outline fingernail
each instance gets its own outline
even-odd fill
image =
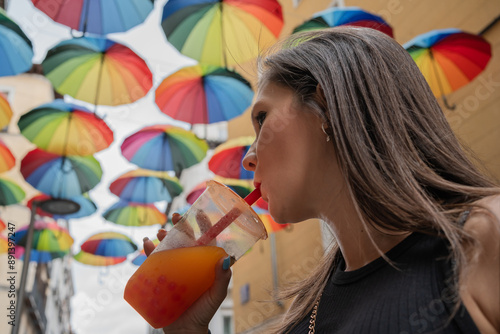
[[[161,228],[157,231],[160,232],[166,232],[166,229],[162,228]]]
[[[145,242],[149,240],[149,238],[148,237],[144,237],[143,240],[143,242]]]
[[[231,262],[230,256],[229,256],[225,258],[223,262],[223,267],[222,265],[223,270],[228,270],[230,266]]]

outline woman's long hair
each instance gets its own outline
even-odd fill
[[[329,133],[337,155],[337,159],[346,181],[352,200],[363,221],[383,230],[417,232],[444,237],[448,240],[457,275],[464,269],[468,259],[465,246],[474,242],[458,222],[460,213],[472,206],[475,201],[498,192],[498,188],[470,160],[470,152],[466,152],[455,136],[425,79],[407,51],[391,38],[373,29],[346,27],[337,27],[292,36],[281,44],[279,50],[259,59],[259,84],[269,81],[291,89],[303,107],[316,112],[329,123]],[[338,246],[334,245],[310,278],[283,292],[284,297],[296,297],[291,307],[276,332],[284,332],[308,314],[321,293],[330,274],[338,262]]]

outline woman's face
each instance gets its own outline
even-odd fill
[[[279,223],[292,223],[319,217],[326,198],[332,195],[332,189],[338,185],[340,175],[335,157],[334,147],[331,140],[327,143],[327,137],[321,128],[323,121],[320,117],[311,111],[305,110],[295,101],[293,92],[289,89],[271,82],[261,86],[257,94],[256,101],[252,110],[252,120],[256,135],[256,139],[243,161],[244,168],[255,172],[254,182],[260,185],[263,199],[268,202],[271,215]]]

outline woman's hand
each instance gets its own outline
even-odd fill
[[[229,258],[226,259],[220,259],[215,268],[215,279],[214,284],[191,305],[189,309],[185,312],[173,323],[163,329],[165,334],[184,333],[208,333],[208,325],[216,311],[224,300],[227,294],[227,289],[231,276],[231,270],[229,270]],[[144,242],[144,251],[148,257],[155,247],[152,241],[145,237]],[[167,234],[167,230],[161,229],[157,233],[158,241],[163,240]],[[182,216],[175,212],[172,219],[174,225],[180,220]]]

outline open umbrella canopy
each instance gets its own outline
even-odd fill
[[[34,230],[33,239],[31,247],[35,250],[49,252],[65,252],[69,251],[74,242],[67,229],[60,226],[54,222],[48,222],[40,220],[34,221]],[[17,246],[27,247],[28,226],[24,226],[16,231],[13,238],[14,241]]]
[[[0,76],[10,76],[19,74],[28,71],[32,66],[32,59],[34,54],[32,48],[32,43],[19,26],[12,20],[8,16],[4,9],[0,8]]]
[[[104,256],[96,255],[82,251],[81,251],[74,255],[74,259],[83,264],[95,266],[109,266],[118,264],[123,262],[127,260],[126,256],[117,257],[109,256]]]
[[[205,64],[227,67],[232,67],[256,57],[262,50],[275,43],[280,34],[283,24],[282,8],[277,0],[169,0],[164,7],[161,21],[167,40],[183,54]]]
[[[443,29],[439,30],[434,30],[416,37],[403,45],[413,58],[420,69],[435,96],[440,97],[448,94],[462,87],[468,83],[484,70],[491,57],[491,46],[483,37],[456,29]]]
[[[0,206],[5,206],[18,203],[22,201],[25,197],[25,193],[23,189],[18,185],[14,182],[5,178],[0,177]]]
[[[54,219],[70,219],[86,217],[96,212],[97,208],[96,204],[91,200],[87,193],[83,195],[69,198],[69,200],[77,203],[81,207],[78,211],[74,213],[65,215],[55,214],[49,213],[45,211],[40,207],[37,207],[36,214],[43,216],[50,217]],[[44,194],[40,194],[33,197],[27,202],[27,207],[31,209],[34,201],[43,202],[48,200],[55,199],[52,197]]]
[[[382,17],[365,11],[357,7],[332,7],[315,14],[311,19],[296,27],[293,31],[293,33],[312,30],[322,29],[330,27],[341,26],[345,25],[350,26],[366,27],[378,30],[392,37],[393,37],[393,32],[392,28]]]
[[[196,137],[192,132],[176,127],[168,125],[152,125],[144,128],[126,138],[121,146],[121,150],[124,157],[131,162],[142,168],[159,171],[174,171],[178,174],[184,169],[192,166],[200,162],[206,155],[208,148],[206,142]]]
[[[129,202],[148,203],[152,203],[162,201],[172,202],[173,198],[179,195],[183,190],[177,178],[171,176],[166,172],[154,171],[141,169],[137,169],[124,173],[111,183],[110,187],[110,191],[121,199]]]
[[[67,199],[86,193],[99,183],[102,175],[102,170],[98,161],[92,156],[63,156],[47,152],[37,148],[31,151],[25,156],[21,162],[21,172],[26,181],[41,192],[56,198]]]
[[[193,124],[208,124],[230,120],[242,114],[252,103],[253,93],[250,83],[237,73],[221,67],[209,65],[198,64],[198,65],[183,68],[164,79],[155,91],[155,101],[162,112],[175,119]]]
[[[53,102],[42,105],[28,112],[21,117],[18,123],[21,133],[25,137],[38,147],[48,152],[63,155],[77,155],[81,156],[90,155],[107,148],[113,142],[113,133],[106,123],[95,114],[84,108],[58,99]]]
[[[131,103],[145,96],[152,86],[152,74],[144,60],[127,47],[108,39],[96,37],[82,37],[63,41],[48,51],[47,55],[42,64],[45,76],[50,80],[57,91],[62,94],[68,94],[76,99],[98,105],[106,105],[113,106]]]
[[[104,35],[117,32],[124,32],[142,23],[153,9],[153,0],[120,0],[116,1],[102,0],[79,0],[65,1],[43,0],[32,0],[33,4],[40,10],[46,14],[54,21],[62,24],[79,31],[100,35]]]
[[[5,127],[9,124],[11,119],[13,115],[13,113],[9,103],[6,95],[0,92],[0,129]]]
[[[277,224],[267,210],[262,209],[258,207],[253,207],[254,211],[259,215],[259,217],[262,221],[266,229],[266,230],[269,234],[272,233],[279,231],[289,226],[290,224]]]
[[[240,137],[228,141],[225,143],[217,147],[208,163],[208,166],[211,171],[217,175],[225,178],[240,179],[248,180],[253,179],[254,175],[253,171],[248,171],[243,168],[242,161],[249,149],[255,139],[254,137]]]
[[[217,181],[221,182],[227,186],[242,198],[246,197],[253,189],[253,186],[248,181],[233,179],[226,179],[218,178]],[[195,202],[198,198],[206,189],[208,181],[203,181],[197,185],[187,194],[186,199],[187,203],[191,205]]]
[[[51,251],[41,251],[32,249],[30,253],[30,262],[42,263],[46,263],[50,262],[55,259],[64,257],[65,255],[69,254],[70,250],[50,252]],[[25,248],[21,246],[15,246],[15,251],[14,256],[19,259],[24,260]]]
[[[0,173],[6,172],[7,171],[11,169],[15,166],[15,158],[10,150],[5,143],[0,138]]]
[[[137,250],[137,247],[133,241],[126,235],[116,232],[101,232],[103,233],[98,233],[90,237],[85,241],[84,241],[80,247],[83,252],[95,255],[109,257],[125,257],[129,254]]]
[[[132,226],[148,226],[157,224],[161,225],[166,222],[166,215],[159,210],[154,204],[150,204],[129,202],[121,200],[114,204],[103,213],[103,217],[107,220],[119,225]]]
[[[1,235],[0,236],[0,254],[3,254],[8,252],[9,245],[8,240],[5,236]],[[145,254],[144,255],[145,257]]]

